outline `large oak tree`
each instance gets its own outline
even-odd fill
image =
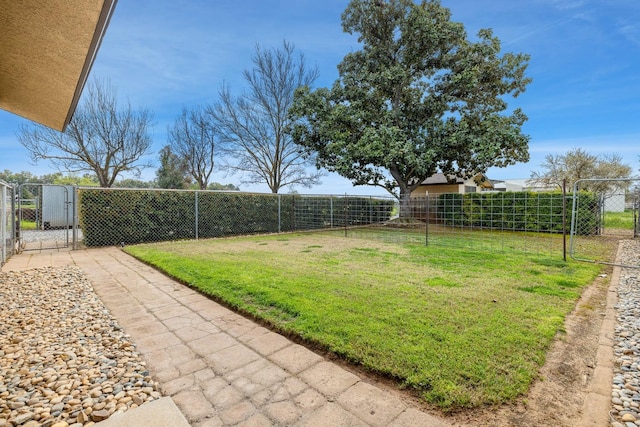
[[[171,146],[167,145],[160,150],[160,166],[156,171],[156,183],[159,188],[170,189],[187,189],[191,184],[189,175],[188,166],[186,159],[177,155],[172,151]]]
[[[524,74],[529,57],[523,54],[501,53],[500,41],[487,28],[479,31],[476,42],[469,39],[462,24],[451,21],[451,13],[437,1],[424,1],[417,5],[411,0],[352,0],[342,15],[342,25],[345,32],[357,35],[362,49],[347,54],[338,66],[339,76],[331,88],[312,90],[307,86],[297,90],[291,113],[295,124],[291,129],[293,139],[309,153],[317,156],[316,165],[338,173],[358,185],[380,186],[399,197],[407,196],[423,181],[436,172],[468,177],[494,166],[501,167],[528,160],[528,137],[522,133],[521,126],[527,119],[520,109],[509,111],[505,96],[518,96],[530,81]]]

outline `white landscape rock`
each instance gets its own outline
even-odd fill
[[[612,394],[612,405],[611,416],[616,420],[612,425],[620,424],[626,427],[640,426],[640,305],[640,268],[621,268],[620,278],[618,286],[618,302],[616,306],[618,323],[616,327],[615,336],[616,343],[614,347],[615,363]],[[628,265],[640,265],[640,242],[628,240],[622,242],[621,263]]]
[[[33,269],[20,272],[0,272],[0,415],[0,426],[29,426],[42,425],[53,426],[90,425],[115,413],[159,398],[158,383],[152,380],[143,361],[130,340],[97,296],[88,281],[76,266]]]

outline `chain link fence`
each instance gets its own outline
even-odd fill
[[[325,230],[347,237],[375,239],[394,242],[411,242],[486,251],[513,251],[562,257],[565,252],[565,234],[571,231],[571,254],[576,259],[594,261],[580,254],[581,248],[594,247],[593,242],[580,240],[615,236],[637,237],[638,233],[638,191],[627,191],[622,198],[613,192],[601,193],[578,187],[572,197],[560,192],[500,192],[429,194],[425,197],[403,199],[400,203],[393,197],[337,195],[259,194],[234,192],[140,189],[87,188],[64,189],[64,225],[60,227],[67,245],[71,234],[74,247],[122,245],[183,239],[196,239],[282,232]],[[55,231],[55,227],[45,221],[43,210],[32,219],[35,231]],[[19,210],[21,223],[25,222],[28,209],[27,193],[35,192],[35,187],[24,186],[20,193],[25,199]],[[15,201],[15,188],[5,184],[3,188],[4,213],[9,200]],[[18,230],[19,237],[24,243],[28,229]],[[10,221],[4,218],[4,229],[8,229]],[[31,200],[45,200],[41,195]],[[12,231],[6,231],[4,236],[12,236]]]
[[[84,246],[122,245],[182,239],[195,239],[257,234],[326,229],[346,229],[357,226],[365,226],[389,220],[395,206],[394,199],[363,196],[320,196],[242,193],[236,192],[134,189],[111,189],[79,188],[78,193],[78,219]]]
[[[619,240],[640,237],[640,180],[611,180],[589,179],[576,182],[572,196],[559,192],[498,192],[429,194],[425,197],[407,198],[399,202],[393,197],[338,195],[258,194],[236,192],[79,188],[64,186],[36,184],[11,185],[0,181],[1,263],[20,250],[68,247],[72,243],[74,247],[120,245],[181,239],[194,239],[281,232],[327,230],[348,237],[375,239],[394,242],[411,242],[486,251],[513,251],[560,256],[566,253],[565,234],[570,232],[569,253],[574,260],[615,264],[613,251],[601,251],[603,246],[614,248]]]
[[[121,245],[182,239],[195,239],[255,234],[319,230],[331,231],[345,237],[375,239],[391,242],[411,242],[433,245],[447,245],[465,249],[480,249],[488,251],[518,251],[530,253],[552,253],[562,257],[565,207],[563,193],[517,193],[434,194],[419,198],[408,198],[400,202],[393,197],[279,194],[256,194],[232,192],[134,189],[111,189],[79,188],[78,193],[78,218],[84,246]]]
[[[570,256],[579,261],[614,263],[612,256],[603,256],[602,244],[614,246],[619,239],[637,238],[640,234],[638,214],[640,195],[638,180],[582,180],[576,183],[573,194],[569,197],[561,192],[498,192],[429,194],[425,197],[403,199],[400,203],[393,197],[339,195],[257,194],[236,192],[79,188],[52,185],[24,184],[20,188],[0,181],[2,240],[2,263],[20,248],[25,250],[72,246],[108,246],[181,239],[195,239],[281,232],[325,230],[347,237],[375,239],[394,242],[411,242],[486,251],[514,251],[561,256],[565,253],[565,233],[570,232]]]
[[[16,228],[16,191],[15,187],[1,180],[0,181],[0,234],[1,238],[0,251],[0,266],[4,264],[15,252],[16,244],[15,240]]]
[[[572,258],[581,261],[606,264],[618,265],[614,254],[604,255],[599,251],[593,251],[598,244],[615,244],[622,239],[633,239],[640,236],[640,229],[638,213],[640,206],[640,180],[636,179],[621,180],[607,179],[583,179],[576,182],[573,189],[573,199],[571,222],[571,235],[569,247],[569,253]],[[640,267],[636,265],[622,265],[626,267]]]

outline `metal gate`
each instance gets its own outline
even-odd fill
[[[617,247],[618,243],[622,240],[634,240],[640,236],[640,227],[638,214],[640,206],[640,179],[581,179],[574,184],[572,200],[571,232],[570,237],[569,254],[571,258],[580,261],[628,267],[640,267],[638,264],[631,265],[627,262],[615,259],[615,250],[608,256],[604,256],[600,253],[596,254],[589,250],[593,245],[593,241]]]
[[[18,246],[20,251],[51,249],[67,248],[73,243],[75,210],[75,192],[73,186],[25,183],[19,186],[18,220],[17,235]]]
[[[14,254],[16,248],[15,235],[16,220],[15,216],[16,208],[16,187],[0,180],[0,267]]]

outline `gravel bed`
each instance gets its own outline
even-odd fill
[[[143,361],[130,340],[94,292],[91,285],[77,266],[40,268],[19,272],[0,272],[0,427],[10,426],[45,427],[90,426],[114,414],[159,398],[158,384],[152,380]]]
[[[618,302],[616,306],[618,323],[615,332],[614,363],[614,373],[612,393],[612,404],[613,408],[611,412],[612,426],[617,427],[631,427],[640,426],[640,269],[634,268],[622,268],[618,288]],[[629,265],[640,265],[640,241],[622,241],[622,263]]]
[[[21,236],[22,242],[27,243],[39,242],[44,241],[58,241],[62,242],[66,241],[68,235],[69,241],[72,241],[72,234],[73,230],[59,229],[55,229],[53,230],[21,230]],[[78,230],[79,234],[82,230]]]

